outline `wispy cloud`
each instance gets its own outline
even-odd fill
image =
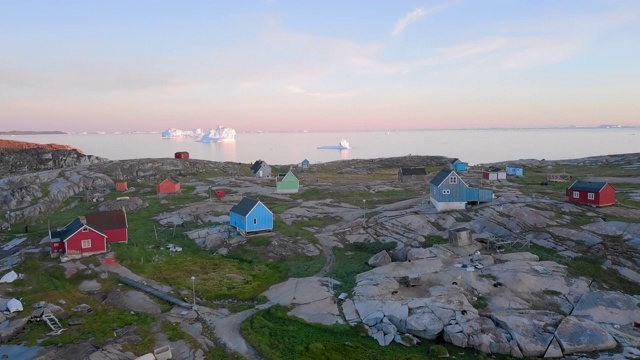
[[[395,24],[391,34],[393,37],[401,33],[410,25],[421,19],[438,11],[450,5],[446,2],[445,4],[429,8],[418,8],[408,13],[403,17],[398,20]]]
[[[356,95],[356,93],[352,91],[342,92],[311,92],[304,89],[298,86],[294,85],[285,86],[287,90],[293,93],[314,97],[323,98],[343,98],[352,97]]]

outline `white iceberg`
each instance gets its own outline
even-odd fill
[[[350,145],[349,144],[345,139],[341,139],[339,145],[327,145],[318,147],[318,149],[340,149],[338,150],[350,149]]]
[[[182,138],[200,138],[204,133],[201,127],[193,130],[182,130],[174,128],[170,128],[162,132],[161,135],[163,139]]]
[[[235,141],[235,136],[236,132],[233,128],[229,128],[225,127],[219,125],[216,129],[212,129],[198,140],[200,142],[208,143],[227,142],[231,142]]]

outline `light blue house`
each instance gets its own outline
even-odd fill
[[[492,202],[494,197],[491,189],[469,187],[455,171],[448,169],[442,169],[430,182],[430,201],[435,206],[438,211],[457,210],[465,210],[468,203],[479,203]]]
[[[521,167],[513,165],[507,165],[506,167],[506,171],[507,175],[519,176],[520,177],[524,176],[524,171],[523,167]]]
[[[310,165],[310,163],[308,159],[304,159],[301,163],[301,168],[303,168],[304,169],[309,167]]]
[[[455,171],[466,171],[469,163],[460,161],[458,158],[454,158],[450,163],[450,169],[454,170]]]
[[[248,235],[253,233],[269,231],[273,231],[273,213],[262,203],[258,200],[245,197],[237,204],[233,206],[230,211],[230,225],[236,228],[238,231],[244,235]]]

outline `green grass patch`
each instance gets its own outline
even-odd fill
[[[253,236],[248,239],[248,243],[253,246],[265,247],[270,245],[271,241],[269,237],[263,236]]]
[[[258,312],[241,324],[241,332],[251,345],[267,360],[275,359],[288,360],[349,359],[394,360],[425,359],[437,359],[436,355],[430,355],[429,349],[434,344],[426,340],[416,347],[405,347],[397,343],[393,343],[386,347],[380,346],[377,341],[367,335],[363,327],[351,327],[347,325],[337,325],[327,326],[309,323],[286,314],[288,309],[284,307],[275,305],[269,309]],[[470,349],[464,349],[464,354],[459,354],[461,350],[448,344],[441,344],[452,354],[456,353],[456,359],[463,360],[477,359],[479,353]]]
[[[367,263],[371,256],[383,250],[391,250],[396,248],[396,242],[391,242],[387,243],[358,243],[348,244],[343,248],[334,248],[335,262],[333,269],[329,272],[328,276],[342,282],[334,288],[337,293],[351,291],[355,285],[355,276],[360,273],[370,270],[371,268]]]
[[[446,244],[448,243],[448,239],[442,237],[437,235],[430,235],[426,237],[426,240],[423,245],[426,248],[439,244]]]

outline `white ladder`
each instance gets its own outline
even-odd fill
[[[51,313],[47,313],[42,315],[42,319],[48,324],[53,331],[54,334],[59,334],[63,331],[65,330],[61,325],[57,318]]]

